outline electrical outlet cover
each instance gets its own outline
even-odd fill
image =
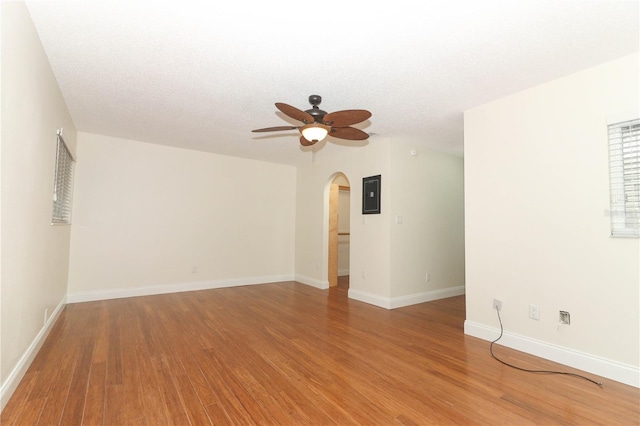
[[[530,304],[529,307],[529,318],[536,320],[539,320],[540,318],[539,306],[538,305]]]
[[[502,303],[502,301],[498,299],[493,299],[493,303],[492,308],[497,310],[500,311],[501,311]]]

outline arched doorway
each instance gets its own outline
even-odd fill
[[[328,256],[328,275],[329,287],[337,287],[346,289],[349,287],[350,241],[350,185],[347,177],[342,173],[336,173],[331,181],[329,192]]]

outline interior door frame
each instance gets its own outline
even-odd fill
[[[329,288],[337,286],[338,280],[338,263],[339,259],[338,252],[339,223],[338,219],[339,215],[339,197],[340,191],[350,191],[350,186],[341,185],[334,183],[337,177],[341,175],[349,182],[348,177],[343,173],[335,173],[331,178],[329,182],[328,207],[328,214],[326,223],[328,227],[327,240],[327,279]]]

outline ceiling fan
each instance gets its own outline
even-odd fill
[[[312,95],[308,98],[312,108],[304,111],[283,103],[275,103],[275,106],[284,114],[296,120],[300,121],[305,124],[298,126],[279,126],[252,130],[252,132],[263,132],[280,131],[297,129],[301,132],[300,143],[304,146],[311,146],[325,138],[327,135],[341,139],[352,140],[365,140],[370,136],[362,130],[349,126],[367,120],[372,114],[366,110],[344,110],[331,113],[321,110],[318,106],[321,102],[322,98],[318,95]]]

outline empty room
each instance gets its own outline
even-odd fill
[[[523,1],[327,2],[305,5],[298,2],[106,1],[0,1],[0,424],[5,425],[181,425],[230,424],[249,425],[640,424],[640,3],[636,1]]]

